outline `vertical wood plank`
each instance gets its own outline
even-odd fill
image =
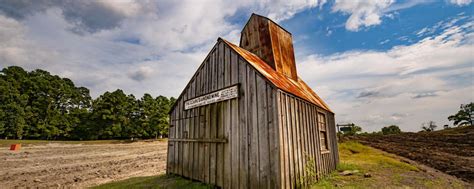
[[[178,138],[179,138],[180,135],[179,134],[180,129],[179,129],[181,122],[180,123],[181,113],[181,108],[179,107],[181,104],[181,99],[177,99],[179,100],[175,103],[179,103],[177,105],[176,117],[177,117],[175,128],[175,137]],[[175,142],[175,148],[174,169],[174,173],[179,174],[179,166],[180,150],[179,146],[180,144],[179,142]]]
[[[303,168],[302,170],[303,164],[301,154],[302,150],[301,145],[300,122],[301,124],[300,111],[299,101],[297,98],[293,97],[293,98],[295,105],[295,117],[292,119],[295,119],[296,124],[295,127],[295,140],[297,148],[296,153],[298,176],[297,179],[298,185],[301,187],[303,187],[301,182],[304,175],[303,174]]]
[[[203,170],[204,174],[204,182],[209,183],[210,183],[209,174],[210,176],[209,162],[210,164],[210,147],[209,143],[203,143],[204,147],[204,166]],[[210,54],[207,69],[207,77],[205,94],[206,93],[210,92],[212,89],[212,85],[213,65],[212,67],[213,59],[212,54]],[[204,134],[206,139],[210,138],[210,132],[211,122],[210,117],[211,119],[210,113],[210,109],[211,105],[206,105],[205,108],[205,121],[206,119],[205,126],[205,134]]]
[[[188,177],[187,169],[188,165],[188,152],[189,154],[188,147],[188,143],[186,142],[181,142],[182,144],[182,149],[181,168],[182,168],[181,172],[184,177]],[[188,117],[189,111],[183,109],[182,114],[183,112],[183,127],[180,138],[185,138],[189,131],[188,129],[189,125],[189,119]],[[190,91],[188,86],[185,90],[187,91],[186,92],[183,99],[183,104],[188,98],[188,96]]]
[[[268,107],[267,111],[268,119],[268,130],[269,150],[270,174],[270,184],[269,188],[281,188],[282,186],[280,182],[280,161],[281,163],[280,156],[280,140],[279,142],[280,136],[280,129],[278,114],[280,108],[279,108],[277,104],[278,102],[276,89],[275,91],[272,86],[267,84],[266,87],[267,101]]]
[[[306,119],[307,124],[308,140],[309,148],[310,160],[313,161],[313,167],[311,167],[311,170],[315,171],[316,169],[316,165],[315,152],[314,147],[315,149],[315,144],[313,138],[314,138],[314,134],[312,131],[313,124],[312,119],[310,106],[311,106],[310,104],[306,104],[305,108],[307,120]],[[310,180],[312,183],[316,181],[316,177],[312,177]],[[315,176],[317,175],[312,175]]]
[[[182,137],[183,121],[184,121],[183,116],[183,111],[182,106],[183,108],[183,104],[182,97],[181,100],[179,102],[179,112],[178,110],[179,115],[177,129],[177,138],[181,138]],[[183,156],[182,149],[182,144],[181,142],[177,142],[177,148],[178,146],[177,153],[178,157],[177,160],[176,165],[177,163],[177,173],[180,175],[182,175],[182,154]]]
[[[216,143],[216,185],[222,188],[223,184],[223,180],[224,156],[224,144],[220,143]],[[225,64],[224,60],[225,56],[224,51],[224,43],[220,41],[218,44],[218,48],[217,55],[218,59],[217,63],[218,73],[219,75],[217,79],[218,81],[218,89],[224,88],[226,80],[225,73]],[[224,138],[224,132],[226,125],[226,107],[227,103],[228,102],[225,101],[217,103],[218,107],[217,112],[218,119],[216,127],[216,138]]]
[[[301,120],[300,125],[300,131],[302,150],[301,156],[302,160],[302,166],[303,176],[304,186],[307,187],[309,176],[308,177],[307,166],[306,168],[307,164],[308,156],[307,140],[306,133],[307,135],[306,128],[307,128],[305,120],[306,118],[304,109],[305,105],[303,100],[299,99],[300,111],[300,116]]]
[[[297,133],[296,128],[297,128],[297,124],[296,115],[297,117],[296,111],[295,100],[293,96],[289,96],[291,111],[291,134],[292,140],[291,140],[293,161],[293,167],[294,179],[293,177],[294,186],[298,186],[299,184],[299,179],[300,177],[299,172],[299,168],[298,149]]]
[[[195,165],[197,162],[195,156],[196,151],[197,151],[195,142],[193,142],[189,144],[191,150],[189,155],[190,159],[189,174],[191,179],[196,179],[195,173],[194,170]],[[196,114],[196,108],[193,108],[191,111],[191,116],[190,133],[188,138],[192,138],[193,139],[195,138],[196,126],[198,122],[197,123]],[[191,98],[197,97],[196,96],[198,84],[197,83],[199,79],[197,77],[193,79],[192,85],[192,89]]]
[[[205,163],[205,157],[203,157],[207,154],[205,153],[206,147],[204,143],[200,143],[198,144],[199,148],[199,171],[198,169],[199,176],[199,180],[203,182],[207,181],[206,180],[205,175],[205,168],[206,170]],[[199,133],[199,138],[201,139],[205,138],[207,120],[206,119],[206,107],[208,106],[200,106],[199,109],[200,122],[199,128],[200,126]],[[201,84],[201,89],[203,95],[207,92],[208,74],[209,58],[205,59],[205,64],[202,69]]]
[[[193,143],[194,152],[193,153],[193,167],[192,169],[193,179],[200,180],[200,175],[198,170],[200,169],[199,164],[200,163],[199,158],[199,154],[200,148],[199,143]],[[193,138],[195,139],[199,139],[199,132],[201,124],[200,119],[200,107],[196,108],[195,108],[193,116],[195,116],[194,119],[194,126],[193,124],[194,129]],[[196,77],[196,84],[195,97],[200,95],[201,93],[201,81],[202,69],[199,69],[199,72]]]
[[[293,127],[292,120],[291,118],[294,117],[292,114],[291,99],[285,93],[285,98],[287,106],[287,121],[288,139],[287,143],[288,147],[288,154],[289,170],[290,188],[294,187],[296,185],[295,180],[294,164],[294,160],[293,151],[294,153],[293,144],[294,144],[293,140],[293,136],[292,127]]]
[[[231,188],[232,165],[231,161],[232,145],[233,142],[231,137],[232,135],[232,119],[233,119],[231,111],[232,105],[231,100],[225,102],[225,112],[224,127],[224,131],[222,137],[228,139],[228,143],[222,144],[223,148],[223,157],[222,162],[223,166],[220,173],[222,176],[222,186],[225,188]],[[225,44],[223,47],[224,55],[223,53],[224,59],[224,69],[225,77],[224,86],[230,86],[232,73],[230,58],[230,49]]]
[[[187,162],[187,166],[185,167],[187,176],[188,178],[192,178],[191,170],[192,170],[192,147],[192,143],[188,142],[186,142],[187,150],[187,156],[186,160]],[[188,119],[186,129],[187,129],[186,138],[190,138],[190,137],[192,133],[192,129],[193,121],[192,116],[193,110],[191,109],[187,111],[187,113]],[[192,98],[193,92],[194,90],[193,85],[194,81],[192,81],[190,85],[188,97],[188,99]]]
[[[270,154],[269,137],[268,135],[269,131],[267,109],[267,92],[266,81],[258,74],[256,74],[256,105],[257,123],[256,128],[258,144],[256,147],[258,152],[258,164],[259,168],[258,173],[259,173],[258,188],[269,188],[270,184]]]
[[[240,119],[239,123],[240,133],[240,167],[239,176],[240,180],[239,184],[240,188],[249,188],[248,181],[248,155],[249,157],[248,150],[248,128],[247,130],[248,122],[247,118],[248,104],[248,100],[249,98],[247,92],[248,92],[247,79],[247,63],[239,57],[239,80],[241,84],[241,97],[239,100],[239,115]]]
[[[209,170],[209,183],[213,185],[217,184],[216,183],[216,161],[217,157],[216,152],[216,145],[215,143],[211,143],[209,144],[210,148],[209,151],[210,155]],[[212,54],[212,62],[211,66],[212,70],[211,75],[210,73],[212,79],[208,82],[210,82],[212,86],[212,91],[216,90],[217,88],[218,80],[219,82],[218,73],[217,54],[218,50],[216,49],[215,49]],[[208,138],[215,138],[216,136],[217,122],[217,115],[216,117],[218,107],[216,106],[219,104],[210,104],[210,119],[211,123],[210,128],[210,134]]]
[[[239,111],[240,110],[239,101],[241,99],[231,99],[231,110],[232,110],[231,114],[232,119],[231,120],[231,155],[230,153],[231,161],[230,159],[231,167],[231,174],[227,177],[230,178],[230,188],[238,188],[239,184],[239,178],[240,156],[239,150],[240,148],[240,131],[239,122],[240,124]],[[239,67],[238,56],[232,51],[230,51],[231,76],[231,85],[239,83]]]
[[[306,137],[305,127],[306,129],[305,120],[304,103],[302,100],[298,99],[299,109],[299,113],[300,125],[299,129],[301,145],[301,152],[302,172],[302,176],[303,174],[302,181],[303,187],[306,188],[307,186],[307,180],[308,178],[306,166],[307,162],[307,151],[306,144],[307,146]]]
[[[248,113],[249,129],[248,133],[250,141],[249,144],[249,183],[250,188],[258,188],[259,179],[259,175],[258,154],[259,156],[258,147],[258,118],[256,92],[256,81],[255,76],[256,78],[255,70],[249,67],[247,70],[248,77],[248,90],[249,98],[248,107],[249,105]]]
[[[289,183],[288,156],[287,133],[286,104],[285,98],[281,91],[278,91],[279,111],[279,116],[280,122],[279,120],[280,142],[280,152],[281,164],[280,162],[281,182],[282,188],[289,188]]]

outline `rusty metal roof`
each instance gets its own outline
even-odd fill
[[[248,62],[259,72],[265,77],[274,85],[278,88],[284,91],[299,97],[324,109],[328,111],[332,112],[326,103],[300,78],[298,77],[297,81],[294,80],[276,71],[264,61],[254,54],[225,40],[221,38],[219,38],[223,41]]]

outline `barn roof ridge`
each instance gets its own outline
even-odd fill
[[[206,59],[216,46],[221,42],[222,42],[228,46],[248,63],[267,80],[273,85],[279,89],[296,96],[321,108],[333,113],[333,112],[329,107],[308,85],[298,76],[298,80],[296,81],[276,71],[272,68],[264,61],[256,55],[226,40],[221,37],[218,37],[216,44],[213,46],[204,60]],[[191,78],[185,86],[184,90],[181,93],[177,98],[177,102],[183,96],[184,92],[191,82],[197,73],[196,71]],[[170,114],[177,104],[175,103],[170,109]],[[204,61],[203,61],[198,69],[204,65]]]
[[[276,87],[286,92],[296,96],[303,99],[324,109],[328,111],[333,112],[326,103],[298,76],[296,81],[283,74],[279,73],[272,68],[264,61],[256,55],[228,41],[220,37],[219,37],[217,42],[221,41],[228,45],[232,49],[243,58],[256,70],[261,74],[271,83]]]

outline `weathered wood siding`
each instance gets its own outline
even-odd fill
[[[280,158],[280,174],[282,188],[293,188],[308,187],[310,183],[328,174],[335,169],[338,162],[338,157],[337,142],[334,121],[334,114],[316,106],[306,101],[278,89],[277,101],[279,115],[279,140],[280,150],[279,154]],[[320,143],[318,121],[318,113],[324,113],[327,125],[329,152],[321,152]]]
[[[270,84],[255,70],[224,43],[219,41],[201,65],[177,101],[177,105],[171,113],[167,167],[167,173],[177,174],[189,178],[225,188],[280,188],[279,156],[278,127],[278,120],[276,100],[277,90]],[[240,98],[233,99],[188,110],[184,110],[184,102],[189,99],[236,84],[240,84]]]

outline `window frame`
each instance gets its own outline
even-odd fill
[[[329,139],[327,117],[326,113],[322,112],[317,112],[317,122],[319,142],[320,145],[319,145],[321,153],[329,153],[330,151]],[[323,144],[323,138],[320,136],[324,136],[324,147]],[[321,125],[325,124],[324,125],[324,126]],[[324,130],[321,129],[324,128]]]

